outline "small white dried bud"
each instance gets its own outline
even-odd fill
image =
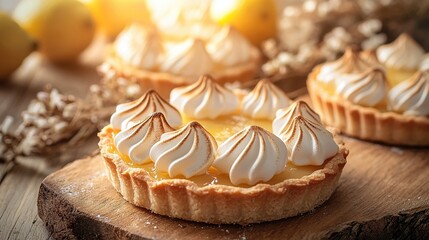
[[[265,75],[270,76],[276,74],[278,72],[278,68],[279,68],[278,64],[274,64],[275,61],[272,61],[268,62],[262,65],[262,71],[263,71]]]
[[[375,34],[380,31],[381,31],[382,26],[382,22],[380,20],[376,19],[369,19],[359,24],[357,28],[360,33],[366,37],[369,37]]]
[[[6,116],[1,125],[0,126],[0,131],[7,134],[10,133],[10,130],[13,124],[14,120],[15,119],[11,116]]]
[[[317,52],[316,46],[316,42],[311,42],[301,45],[295,59],[300,63],[305,63],[310,59],[314,57],[316,52]]]
[[[30,155],[33,151],[34,149],[40,141],[41,140],[39,136],[40,135],[39,131],[35,128],[29,128],[24,137],[17,147],[18,152],[21,152],[25,154],[26,155]]]
[[[316,10],[318,6],[317,7],[317,2],[314,0],[308,0],[303,3],[302,7],[305,12],[312,12],[316,11]]]
[[[325,35],[324,40],[325,46],[336,52],[343,52],[348,45],[350,44],[352,40],[352,36],[342,27],[337,27],[332,30],[332,31]]]
[[[47,120],[49,125],[53,126],[54,125],[61,121],[59,117],[57,116],[50,116]]]
[[[92,84],[89,89],[91,93],[97,94],[101,92],[101,88],[100,86],[96,84]]]
[[[300,15],[301,13],[301,9],[299,7],[295,6],[286,6],[283,11],[282,15],[285,17],[296,17]]]
[[[131,84],[133,85],[129,85],[126,89],[126,92],[127,96],[134,97],[140,95],[141,95],[142,91],[141,92],[141,88],[139,84]]]
[[[59,92],[57,89],[52,89],[50,95],[50,101],[49,103],[50,107],[59,109],[60,111],[65,105],[65,101],[64,103],[63,97]]]
[[[31,101],[27,110],[28,113],[37,114],[38,114],[42,115],[47,113],[46,105],[43,103],[39,101],[33,101],[35,100]]]
[[[279,48],[277,43],[275,39],[271,38],[273,39],[269,39],[263,42],[262,47],[264,53],[270,58],[274,58],[277,54],[279,50],[278,48]]]
[[[54,125],[54,132],[56,133],[60,133],[65,131],[63,130],[66,130],[68,126],[68,123],[67,123],[63,121],[61,121]]]
[[[50,97],[49,94],[50,93],[44,92],[38,92],[37,95],[37,99],[40,101],[44,102],[48,102]]]
[[[292,64],[296,61],[294,55],[288,52],[284,51],[278,54],[277,58],[279,65],[283,65],[288,66]]]
[[[77,110],[77,104],[75,103],[69,103],[71,104],[67,104],[64,108],[62,115],[65,119],[69,119],[74,118],[72,117],[76,114]]]
[[[47,120],[43,118],[34,118],[32,121],[32,122],[35,126],[36,127],[42,129],[46,129],[50,127],[51,126],[48,121],[49,120]]]

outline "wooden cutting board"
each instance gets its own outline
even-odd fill
[[[112,187],[106,176],[101,159],[97,156],[75,161],[64,168],[48,176],[41,185],[38,200],[38,214],[45,223],[54,238],[81,239],[265,239],[292,239],[323,238],[342,239],[354,238],[363,239],[386,238],[429,239],[429,149],[398,148],[369,143],[345,137],[346,145],[351,151],[337,190],[326,203],[312,212],[294,218],[247,226],[203,224],[174,219],[154,214],[144,209],[136,207],[128,203]]]

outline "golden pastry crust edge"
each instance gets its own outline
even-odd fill
[[[248,188],[220,185],[212,185],[200,187],[191,181],[184,179],[171,179],[158,181],[154,179],[143,169],[130,167],[117,154],[109,153],[108,148],[113,144],[111,136],[111,127],[107,126],[99,133],[101,154],[107,173],[108,178],[116,190],[129,202],[134,205],[145,208],[155,213],[166,216],[199,222],[218,224],[228,224],[232,223],[244,225],[254,223],[276,220],[295,216],[312,210],[327,200],[332,194],[336,188],[348,155],[348,150],[341,143],[339,152],[334,156],[325,162],[324,167],[300,179],[289,179],[275,185],[261,184]]]
[[[373,141],[393,145],[416,146],[429,146],[429,117],[407,116],[393,112],[382,112],[375,108],[361,106],[328,94],[323,88],[319,86],[316,79],[317,71],[317,66],[309,75],[307,82],[308,91],[315,110],[319,113],[324,124],[334,128],[338,131],[347,135],[365,140]]]

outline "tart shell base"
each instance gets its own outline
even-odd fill
[[[327,200],[335,190],[349,151],[340,144],[340,151],[333,157],[326,161],[323,168],[299,179],[288,179],[275,185],[261,184],[246,188],[222,185],[211,185],[200,187],[191,181],[184,179],[167,179],[157,181],[143,169],[130,167],[118,155],[107,151],[112,146],[111,127],[105,127],[99,134],[100,140],[99,144],[102,158],[104,161],[108,177],[115,189],[129,202],[134,205],[148,209],[154,213],[187,220],[217,224],[248,224],[281,219],[298,215],[313,209]]]
[[[114,54],[111,55],[98,69],[100,74],[104,77],[114,77],[110,80],[116,81],[120,78],[133,83],[138,83],[143,90],[148,90],[153,89],[159,93],[163,98],[168,99],[170,95],[171,90],[177,87],[185,86],[196,81],[198,78],[192,79],[164,72],[158,72],[140,69],[130,66],[124,62]],[[217,82],[221,84],[237,82],[245,82],[251,80],[256,74],[260,64],[260,53],[255,48],[251,53],[251,58],[249,62],[227,68],[217,72],[209,73]]]
[[[375,141],[395,145],[418,146],[429,146],[429,118],[423,117],[407,116],[392,112],[382,112],[374,108],[360,106],[345,100],[341,100],[336,96],[330,95],[321,88],[315,79],[316,70],[309,75],[307,83],[308,91],[314,107],[316,111],[320,114],[322,121],[327,125],[333,127],[340,132],[345,134],[365,140]]]

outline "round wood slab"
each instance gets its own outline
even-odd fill
[[[398,148],[369,143],[345,137],[346,145],[351,151],[337,190],[327,202],[310,213],[289,219],[245,226],[227,225],[213,225],[184,221],[161,216],[129,204],[112,187],[105,174],[101,159],[97,157],[78,160],[50,175],[44,180],[40,188],[38,202],[39,215],[54,238],[81,239],[261,239],[285,239],[330,238],[336,239],[347,238],[392,238],[429,239],[429,149]]]

